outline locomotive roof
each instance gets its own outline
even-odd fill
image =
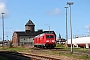
[[[49,35],[53,35],[49,33],[43,33],[41,34],[40,34],[34,37],[37,37],[45,35],[43,34]]]
[[[45,33],[41,34],[38,36],[43,36],[44,34]]]

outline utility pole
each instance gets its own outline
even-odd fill
[[[89,38],[90,36],[90,25],[89,27]]]
[[[73,49],[72,38],[72,24],[71,13],[71,5],[75,4],[72,2],[67,2],[67,6],[68,4],[70,8],[70,26],[71,38],[71,53],[73,53]]]
[[[8,35],[7,37],[7,42],[8,40]]]
[[[6,13],[0,13],[2,14],[2,32],[3,36],[2,43],[2,49],[4,49],[4,16],[3,15]]]
[[[48,26],[49,28],[49,34],[50,32],[50,26]]]
[[[64,8],[66,8],[66,46],[68,49],[68,44],[67,46],[68,42],[68,34],[67,23],[67,8],[69,7],[65,6]]]

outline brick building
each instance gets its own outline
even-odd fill
[[[54,33],[56,37],[56,35],[54,31],[45,31],[41,30],[35,31],[35,27],[34,23],[30,20],[26,23],[25,27],[25,31],[14,31],[12,38],[13,44],[14,47],[19,46],[29,46],[29,47],[34,45],[33,37],[42,33],[50,33],[48,32],[53,33]]]

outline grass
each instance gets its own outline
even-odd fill
[[[80,52],[77,54],[73,53],[72,55],[70,52],[65,53],[65,52],[58,51],[60,52],[50,50],[46,51],[50,54],[57,55],[61,56],[60,55],[71,57],[76,58],[77,58],[85,60],[89,60],[90,58],[90,56],[88,55],[84,55],[79,53],[88,52],[90,52],[90,49],[80,48],[73,48],[74,53],[75,52]],[[12,48],[6,47],[3,49],[7,51],[11,51],[24,52],[29,52],[29,51],[34,49],[30,48],[26,48],[20,47]],[[58,46],[55,48],[60,48],[62,50],[70,50],[70,47],[68,47],[68,49],[63,46],[56,45]],[[0,50],[2,50],[2,47],[0,47]],[[44,53],[45,53],[45,52],[44,51]],[[1,59],[0,58],[0,60],[1,60]]]
[[[16,48],[7,48],[4,50],[13,51],[29,51],[31,49],[27,48],[18,47]]]
[[[73,52],[79,52],[77,54],[73,53],[74,54],[61,52],[56,53],[58,52],[52,52],[53,54],[62,55],[70,57],[72,57],[85,60],[90,60],[90,55],[84,54],[81,53],[88,52],[90,53],[90,49],[82,48],[73,48]],[[71,50],[71,47],[66,48],[65,45],[62,45],[58,44],[57,43],[56,48],[61,48],[61,50]]]
[[[19,47],[14,48],[4,47],[4,50],[9,51],[15,51],[20,52],[27,51],[31,50],[31,48],[27,48]],[[2,50],[1,47],[0,50]]]
[[[90,60],[90,56],[89,55],[77,54],[72,53],[74,54],[72,54],[68,52],[67,53],[65,52],[60,52],[54,51],[50,51],[48,52],[52,54],[50,55],[54,55],[57,56],[55,55],[62,56],[66,56],[70,58],[72,57],[73,58],[86,60]]]
[[[89,60],[90,60],[90,56],[86,55],[87,56],[83,55],[79,57],[82,59]]]
[[[0,56],[0,60],[8,60],[8,59],[2,56]]]

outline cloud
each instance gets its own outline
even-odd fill
[[[90,32],[90,24],[88,25],[86,25],[85,28],[89,34]]]
[[[48,15],[52,16],[55,15],[59,15],[61,12],[59,8],[55,8],[55,9],[48,12]]]
[[[0,13],[5,13],[6,16],[8,13],[8,9],[7,11],[6,6],[4,2],[0,1]],[[1,16],[1,15],[0,14],[0,16]]]
[[[24,30],[17,29],[14,31],[22,31]]]
[[[89,29],[90,28],[90,24],[88,25],[87,26],[86,24],[85,29]]]

